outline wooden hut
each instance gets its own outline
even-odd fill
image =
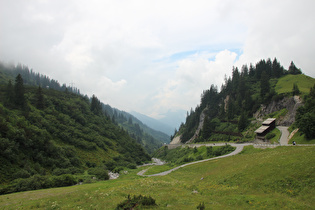
[[[264,141],[266,134],[267,134],[271,131],[276,127],[276,118],[269,118],[263,122],[261,127],[260,127],[255,131],[256,135],[256,137],[259,139],[263,139]]]

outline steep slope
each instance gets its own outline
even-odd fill
[[[97,112],[93,109],[89,99],[80,95],[68,92],[63,92],[51,89],[43,89],[31,86],[26,86],[22,87],[23,94],[23,103],[20,103],[22,98],[17,98],[17,85],[12,86],[5,84],[0,84],[0,159],[1,163],[0,174],[0,184],[8,183],[14,179],[21,178],[27,178],[35,175],[68,174],[83,173],[87,168],[101,167],[112,170],[116,167],[129,167],[133,168],[137,165],[149,160],[150,158],[141,145],[137,143],[135,139],[131,138],[123,129],[116,125],[105,115],[101,112]],[[11,92],[15,93],[11,101],[7,94]]]
[[[213,85],[202,93],[200,105],[190,111],[185,123],[180,128],[175,136],[176,140],[180,137],[182,143],[214,141],[250,141],[254,139],[255,135],[254,130],[260,126],[260,121],[264,118],[273,116],[278,118],[278,124],[285,125],[290,125],[295,122],[295,115],[298,109],[302,105],[303,96],[309,92],[309,88],[315,84],[315,80],[307,76],[301,74],[301,70],[295,67],[292,61],[288,71],[284,69],[276,59],[272,61],[269,59],[260,61],[254,65],[250,64],[250,68],[245,64],[240,71],[233,67],[232,76],[225,80],[225,84],[223,84],[220,91]]]
[[[111,118],[113,122],[120,126],[130,133],[139,143],[143,145],[146,150],[150,153],[154,152],[154,151],[160,147],[165,143],[169,143],[170,141],[170,136],[162,132],[152,128],[153,126],[152,127],[148,126],[132,114],[113,108],[109,105],[104,105],[103,103],[103,108],[107,115]]]
[[[109,105],[105,105],[104,103],[101,103],[103,111],[118,125],[121,126],[131,134],[132,134],[134,139],[137,139],[138,143],[144,146],[147,152],[151,153],[155,150],[159,148],[163,144],[169,142],[170,138],[167,134],[157,131],[145,125],[140,121],[133,116],[126,112],[113,108]],[[76,94],[81,95],[80,90],[72,86],[67,86],[66,84],[60,85],[57,80],[51,79],[47,76],[36,73],[31,69],[31,70],[26,66],[19,64],[17,66],[9,65],[5,65],[0,62],[0,84],[7,84],[9,80],[14,81],[16,76],[19,74],[21,74],[23,81],[25,85],[36,86],[40,86],[44,88],[54,89],[55,90],[71,92]],[[131,125],[127,123],[130,117],[134,123]],[[139,132],[139,128],[140,126],[141,132]],[[86,99],[89,97],[85,95]]]

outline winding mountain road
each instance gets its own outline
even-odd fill
[[[162,172],[157,174],[148,175],[144,175],[144,173],[149,169],[145,169],[137,173],[137,175],[150,177],[155,176],[163,176],[168,174],[180,168],[182,168],[189,165],[195,164],[212,160],[223,158],[235,155],[239,153],[243,150],[244,146],[253,145],[250,143],[247,143],[243,144],[229,144],[232,146],[237,148],[232,152],[228,154],[212,158],[193,162],[185,164],[182,165],[174,168],[167,171]],[[198,144],[198,146],[222,146],[226,145],[225,143],[223,144],[215,144],[217,145],[211,144]],[[192,144],[191,146],[193,146]]]
[[[277,126],[281,133],[281,136],[279,142],[281,144],[267,144],[269,143],[263,144],[245,143],[239,144],[231,143],[233,144],[228,143],[224,143],[198,144],[186,144],[188,145],[178,144],[168,145],[169,149],[175,148],[181,146],[197,147],[206,146],[223,146],[227,144],[231,145],[232,147],[236,147],[236,149],[232,152],[228,154],[212,158],[188,163],[160,173],[149,175],[144,175],[144,174],[149,168],[143,170],[137,173],[137,175],[142,176],[150,177],[157,176],[163,176],[168,174],[176,170],[184,167],[190,165],[208,161],[217,159],[224,158],[238,154],[243,150],[244,146],[247,146],[252,145],[255,147],[262,147],[266,148],[267,147],[288,146],[293,146],[288,144],[289,138],[289,134],[288,127],[282,126]],[[305,145],[302,144],[298,146],[315,146],[315,145]]]

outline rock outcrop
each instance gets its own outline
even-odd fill
[[[303,105],[302,101],[299,96],[295,96],[293,97],[286,97],[279,101],[273,101],[269,104],[267,106],[265,105],[261,105],[261,109],[254,114],[254,117],[258,120],[262,120],[263,117],[274,112],[279,111],[285,108],[288,111],[285,116],[280,117],[277,121],[277,125],[288,126],[290,126],[295,121],[295,117],[297,109],[302,105]]]

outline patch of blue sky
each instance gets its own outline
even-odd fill
[[[220,52],[226,50],[228,50],[237,54],[236,61],[238,60],[240,56],[243,52],[243,49],[241,45],[235,44],[227,45],[229,44],[225,44],[223,45],[202,47],[198,49],[194,50],[184,51],[175,53],[167,57],[162,58],[154,61],[157,62],[165,61],[168,62],[174,62],[185,59],[190,58],[192,59],[201,57],[205,58],[210,61],[214,61],[215,60],[215,56]]]

